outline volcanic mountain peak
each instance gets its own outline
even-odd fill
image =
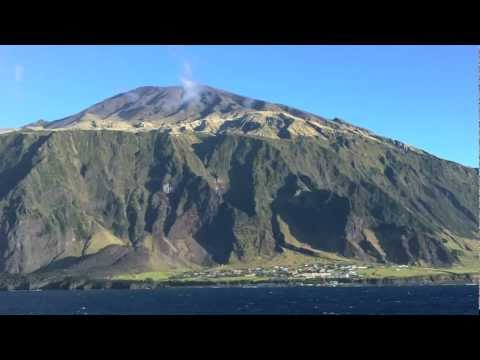
[[[39,122],[26,126],[31,128],[59,130],[70,129],[101,130],[144,131],[155,129],[163,130],[176,134],[187,132],[200,132],[212,135],[225,134],[237,134],[286,139],[301,136],[329,139],[344,136],[351,137],[361,136],[377,142],[389,141],[373,134],[369,131],[352,125],[340,119],[328,120],[319,116],[287,106],[241,96],[236,94],[204,85],[192,83],[187,86],[169,86],[165,87],[145,86],[114,96],[96,104],[72,116],[48,123]]]
[[[127,92],[118,94],[94,105],[74,115],[53,122],[38,121],[24,127],[33,130],[50,130],[57,131],[77,129],[84,130],[111,130],[135,132],[154,130],[166,131],[174,135],[186,133],[202,133],[210,135],[231,134],[252,136],[277,139],[290,139],[298,137],[310,137],[341,143],[360,137],[366,140],[375,142],[407,152],[426,153],[404,143],[377,135],[366,129],[358,127],[338,118],[328,119],[284,105],[246,97],[204,85],[191,83],[186,86],[142,86]]]
[[[199,84],[192,84],[187,87],[171,86],[167,87],[145,86],[117,95],[98,103],[75,115],[51,123],[46,127],[51,128],[75,127],[85,120],[90,121],[94,118],[101,121],[122,122],[132,126],[147,122],[156,127],[167,124],[171,124],[203,118],[212,114],[218,114],[222,115],[255,110],[280,110],[280,107],[257,100],[247,98]]]

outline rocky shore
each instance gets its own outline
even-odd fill
[[[94,279],[83,276],[54,276],[50,277],[0,274],[0,290],[8,291],[25,290],[78,290],[111,289],[133,290],[138,289],[152,289],[166,287],[197,286],[268,286],[325,286],[329,287],[336,286],[402,286],[454,284],[462,285],[467,284],[479,284],[479,275],[465,274],[442,274],[396,278],[391,277],[379,278],[345,279],[309,279],[305,280],[289,279],[239,280],[235,279],[227,280],[168,280],[156,282],[151,280],[124,280]]]

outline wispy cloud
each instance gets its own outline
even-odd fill
[[[183,61],[182,73],[180,79],[184,92],[182,99],[182,103],[183,102],[194,100],[198,100],[200,96],[201,90],[201,86],[194,80],[193,75],[192,67],[189,61]]]
[[[24,73],[25,71],[23,66],[18,64],[16,64],[14,68],[14,73],[15,81],[18,82],[22,82],[24,78]]]
[[[182,103],[189,101],[195,101],[199,100],[202,91],[202,87],[197,80],[196,81],[193,74],[192,57],[184,53],[188,49],[182,45],[170,45],[166,46],[167,54],[176,62],[181,64],[181,68],[179,78],[179,80],[184,90],[182,98]]]

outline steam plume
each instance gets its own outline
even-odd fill
[[[182,98],[182,103],[189,101],[195,101],[199,100],[201,92],[201,87],[193,78],[193,74],[191,66],[189,62],[184,61],[183,65],[182,74],[180,78],[184,92]]]

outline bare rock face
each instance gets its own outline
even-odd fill
[[[474,253],[477,239],[478,199],[476,170],[443,160],[404,144],[383,138],[338,119],[331,121],[284,106],[246,98],[204,86],[192,94],[181,88],[144,87],[111,98],[71,117],[32,128],[0,134],[0,272],[29,273],[48,268],[74,269],[78,272],[106,273],[169,268],[194,264],[204,266],[272,258],[287,250],[310,256],[328,253],[373,262],[412,264],[451,265]]]

